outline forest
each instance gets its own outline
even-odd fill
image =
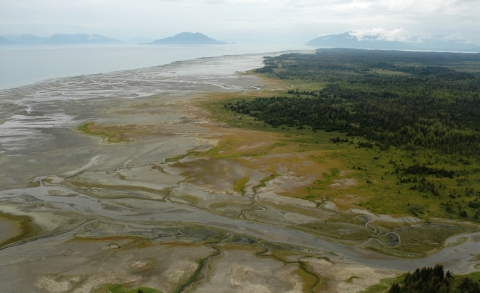
[[[415,52],[324,49],[318,50],[316,55],[300,54],[290,54],[266,59],[264,68],[258,69],[258,73],[268,73],[280,79],[300,79],[326,84],[322,89],[313,91],[289,90],[286,95],[240,101],[226,106],[230,110],[255,117],[274,127],[286,126],[300,128],[309,127],[314,131],[321,129],[329,132],[336,131],[345,133],[349,136],[360,136],[379,143],[386,148],[390,146],[401,146],[407,149],[428,148],[435,148],[447,153],[457,153],[480,158],[480,72],[468,72],[468,68],[459,70],[458,65],[480,62],[480,54],[428,53]]]
[[[344,166],[348,166],[352,175],[365,180],[364,188],[354,191],[376,195],[362,206],[377,211],[388,209],[400,213],[399,206],[389,205],[382,199],[386,192],[392,197],[393,191],[404,198],[405,204],[400,210],[422,218],[431,215],[480,221],[480,216],[480,91],[480,54],[419,52],[388,51],[345,49],[318,49],[315,54],[288,54],[265,58],[264,67],[256,70],[257,74],[283,81],[289,89],[262,96],[233,99],[222,103],[224,110],[235,115],[248,116],[255,122],[265,125],[264,130],[273,129],[290,135],[308,132],[312,134],[312,143],[318,143],[320,135],[329,135],[331,144],[337,145],[337,149],[351,150],[345,152]],[[328,190],[316,185],[307,190],[313,200],[325,195]],[[359,160],[358,153],[353,150],[365,149]],[[319,143],[317,147],[330,148]]]
[[[472,279],[467,276],[455,276],[448,271],[445,274],[443,265],[437,265],[434,267],[425,267],[420,269],[416,269],[413,273],[407,273],[401,282],[393,284],[387,293],[465,293],[475,293],[480,292],[480,282]]]

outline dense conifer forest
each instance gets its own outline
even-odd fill
[[[480,282],[474,280],[468,277],[460,276],[454,276],[448,271],[445,273],[442,265],[436,265],[434,268],[428,267],[417,269],[412,273],[407,273],[401,283],[394,283],[387,293],[476,293],[480,292]]]
[[[308,91],[289,90],[287,95],[241,101],[227,106],[230,110],[256,117],[274,127],[287,126],[301,129],[308,126],[313,130],[339,131],[351,136],[361,136],[384,146],[401,146],[408,149],[423,148],[434,148],[449,153],[458,153],[471,156],[480,157],[480,72],[469,72],[468,64],[480,62],[480,54],[430,53],[414,52],[335,49],[327,50],[323,49],[314,54],[290,54],[266,59],[264,68],[258,69],[257,72],[270,74],[281,79],[301,79],[325,84],[322,90]]]

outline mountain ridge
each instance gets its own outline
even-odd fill
[[[0,36],[0,45],[10,44],[14,44],[15,43],[10,40],[4,37]]]
[[[378,35],[368,35],[361,39],[349,32],[338,34],[333,34],[319,37],[308,41],[305,45],[309,46],[326,47],[348,48],[365,49],[416,50],[428,50],[451,51],[467,51],[480,52],[480,47],[474,44],[461,41],[449,40],[445,40],[441,38],[430,38],[423,40],[410,41],[386,40]]]
[[[164,45],[219,45],[226,44],[228,43],[220,41],[210,38],[203,34],[198,32],[194,33],[188,32],[183,32],[170,37],[156,40],[147,44]]]

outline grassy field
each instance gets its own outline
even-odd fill
[[[320,89],[318,84],[290,80],[284,82],[284,90],[276,92],[264,92],[253,94],[216,94],[207,102],[200,104],[211,113],[211,118],[225,123],[233,127],[253,131],[230,136],[207,154],[214,158],[235,159],[252,168],[252,162],[240,159],[244,157],[256,157],[257,164],[262,163],[265,169],[269,169],[273,173],[280,161],[287,165],[289,160],[293,171],[300,175],[307,173],[317,178],[307,187],[288,191],[281,195],[301,198],[313,201],[324,199],[337,199],[336,203],[346,208],[358,205],[377,213],[399,215],[409,214],[427,220],[435,217],[478,221],[480,203],[479,199],[480,191],[480,164],[465,158],[445,154],[432,150],[408,151],[404,149],[392,147],[385,150],[359,137],[346,137],[344,133],[320,131],[313,132],[310,128],[299,129],[285,126],[274,128],[252,117],[226,110],[224,106],[241,100],[264,96],[285,95],[292,82],[300,91]],[[452,171],[456,174],[452,178],[433,175],[419,176],[398,173],[397,169],[417,165]],[[246,140],[259,146],[248,150],[239,150],[238,146],[243,144]],[[434,194],[429,190],[420,191],[420,184],[429,184],[434,186],[438,193]],[[335,143],[330,140],[336,138],[349,141]],[[242,183],[238,182],[237,190],[241,191]],[[283,153],[283,158],[270,158]],[[296,160],[293,155],[301,155],[300,159]]]

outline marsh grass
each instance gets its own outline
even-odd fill
[[[118,284],[110,284],[104,286],[95,292],[96,293],[137,293],[141,292],[146,293],[161,293],[163,292],[152,288],[145,287],[131,288],[124,287],[124,285]]]
[[[39,235],[41,231],[41,228],[33,222],[31,218],[27,216],[21,216],[0,212],[0,219],[10,221],[15,223],[18,229],[18,233],[0,243],[0,248],[4,247],[10,244],[32,237]]]
[[[347,283],[354,283],[352,282],[356,279],[360,279],[362,278],[357,276],[353,276],[344,281]]]
[[[394,147],[383,149],[375,145],[371,148],[359,147],[359,143],[368,141],[359,137],[348,137],[340,132],[313,131],[307,127],[300,129],[284,126],[275,128],[249,116],[225,110],[224,105],[245,99],[251,99],[252,95],[217,94],[214,98],[199,104],[211,113],[211,118],[239,129],[264,132],[269,138],[269,145],[254,150],[258,157],[274,154],[300,154],[307,158],[303,160],[315,163],[319,170],[310,170],[318,177],[311,185],[281,195],[301,198],[314,201],[324,198],[339,199],[344,208],[357,205],[377,213],[401,215],[412,215],[426,220],[432,217],[475,220],[474,215],[480,209],[469,207],[469,202],[478,201],[480,194],[478,184],[480,177],[480,163],[452,155],[444,154],[434,150],[418,149],[414,152]],[[401,182],[402,177],[407,177],[395,169],[412,166],[417,164],[440,169],[452,170],[456,174],[453,178],[424,175],[426,181],[433,183],[438,192],[437,196],[427,191],[414,190],[419,183]],[[221,141],[219,146],[208,152],[211,157],[233,159],[253,155],[234,149],[241,144],[240,138],[230,137],[225,141]],[[334,181],[343,178],[353,178],[357,184],[344,188],[331,188]],[[275,170],[274,166],[279,164],[280,159],[266,162],[265,168]],[[333,143],[330,139],[337,138],[348,139],[350,143]],[[355,195],[357,201],[353,202],[346,198],[347,195]],[[460,211],[466,211],[466,217],[460,216]],[[340,176],[340,171],[346,171],[344,177]],[[446,207],[447,204],[453,208],[448,211]],[[416,176],[419,181],[422,176]],[[276,93],[269,93],[270,97]]]
[[[77,127],[80,132],[86,135],[97,136],[102,137],[104,142],[109,143],[129,142],[130,140],[125,136],[124,131],[121,126],[100,126],[91,121],[89,121]]]
[[[194,273],[186,280],[178,285],[174,291],[172,292],[176,293],[179,293],[184,291],[184,289],[196,281],[201,271],[204,266],[205,260],[204,261],[203,259],[198,261],[198,266]]]
[[[246,193],[245,192],[245,188],[247,183],[249,182],[250,178],[248,177],[243,177],[236,181],[236,182],[233,189],[235,189],[233,190],[242,194]]]
[[[397,283],[404,279],[404,275],[400,275],[400,276],[393,278],[387,278],[381,279],[379,283],[371,286],[364,290],[359,292],[360,293],[382,293],[389,289],[394,283]]]

